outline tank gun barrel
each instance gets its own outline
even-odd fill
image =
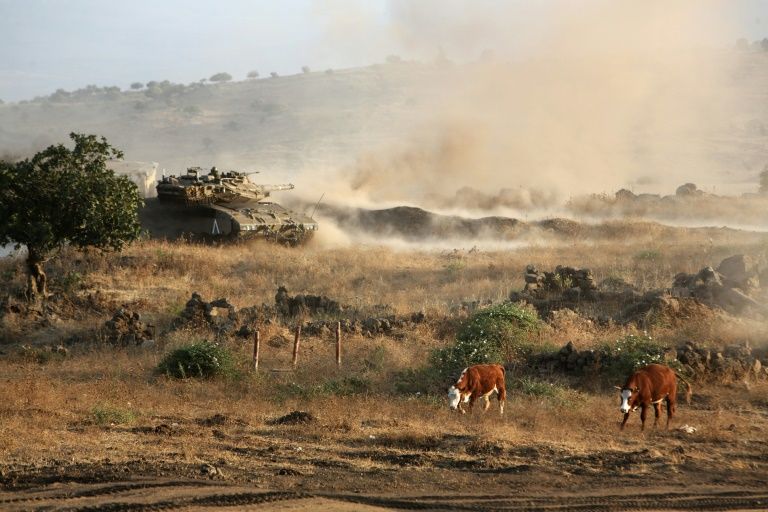
[[[266,184],[264,185],[256,185],[263,189],[263,191],[267,192],[287,190],[291,190],[295,188],[293,184],[280,184],[270,185]]]

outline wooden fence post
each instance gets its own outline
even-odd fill
[[[335,334],[336,344],[336,363],[337,367],[341,367],[341,324],[339,320],[336,326]]]
[[[296,330],[293,349],[292,366],[296,369],[297,364],[299,348],[301,331],[301,324],[298,324]]]
[[[253,357],[253,370],[257,372],[259,364],[260,340],[260,333],[258,329],[257,329],[254,336]]]

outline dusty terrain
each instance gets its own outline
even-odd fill
[[[122,254],[103,255],[66,251],[49,265],[54,295],[43,310],[25,310],[12,296],[24,286],[20,263],[4,260],[4,288],[11,294],[4,305],[0,400],[0,504],[7,510],[154,510],[222,507],[282,510],[356,510],[401,509],[446,510],[672,510],[756,510],[766,508],[768,402],[765,378],[726,379],[715,376],[695,380],[692,404],[682,403],[669,431],[649,428],[641,434],[636,415],[624,432],[619,431],[618,400],[609,380],[545,374],[543,382],[554,391],[524,387],[531,370],[508,371],[510,397],[506,414],[500,418],[494,405],[486,415],[459,416],[447,410],[441,386],[420,379],[419,369],[429,365],[431,350],[449,345],[467,313],[467,301],[502,301],[511,291],[522,289],[524,268],[529,262],[545,268],[588,261],[598,280],[617,275],[645,289],[668,285],[678,271],[693,272],[737,251],[764,258],[764,236],[730,230],[675,232],[675,244],[658,237],[652,254],[645,239],[629,237],[626,244],[572,241],[552,246],[499,251],[396,251],[381,248],[327,249],[318,243],[297,250],[257,243],[220,247],[148,241],[131,246]],[[273,301],[276,287],[283,284],[292,292],[325,294],[365,312],[385,306],[395,313],[426,312],[426,322],[384,335],[345,334],[342,368],[335,367],[332,338],[322,333],[304,337],[297,370],[290,369],[292,324],[279,321],[261,325],[264,341],[259,372],[250,371],[251,340],[203,326],[172,327],[193,290],[208,298],[225,297],[239,308]],[[652,326],[649,334],[673,345],[689,340],[715,346],[745,342],[765,348],[765,322],[752,314],[742,318],[723,314]],[[235,353],[239,373],[228,378],[176,380],[156,372],[156,365],[172,347],[202,338],[218,339]],[[110,345],[99,330],[120,306],[136,311],[159,332],[156,343],[122,348]],[[577,324],[550,324],[539,339],[542,349],[572,341],[583,348],[637,331],[634,326]],[[684,425],[694,426],[693,434],[677,430]]]

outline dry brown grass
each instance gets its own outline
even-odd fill
[[[248,474],[268,474],[286,466],[308,476],[332,467],[368,475],[405,467],[431,468],[435,480],[445,468],[527,464],[529,447],[542,464],[556,466],[566,459],[597,472],[614,451],[655,449],[659,444],[685,446],[686,456],[713,466],[739,439],[751,446],[725,465],[739,471],[754,471],[749,454],[768,427],[762,396],[767,389],[764,383],[696,390],[706,398],[680,410],[680,421],[700,428],[690,442],[676,432],[639,432],[636,417],[625,434],[619,434],[615,397],[608,393],[574,393],[555,398],[512,394],[504,419],[494,413],[465,417],[449,414],[441,396],[398,392],[396,372],[423,367],[433,349],[451,342],[450,329],[428,323],[405,333],[404,339],[351,337],[345,340],[342,369],[335,368],[332,340],[309,337],[303,340],[297,372],[271,372],[290,367],[291,332],[283,325],[262,326],[263,347],[260,374],[249,372],[250,341],[227,340],[241,365],[239,378],[176,381],[155,373],[158,362],[170,348],[213,335],[205,330],[177,330],[164,335],[155,348],[119,350],[85,344],[73,346],[69,355],[42,364],[7,351],[0,361],[0,460],[5,468],[30,468],[33,464],[112,463],[146,460],[154,464],[199,464],[212,461]],[[99,327],[111,314],[111,308],[126,303],[163,328],[171,322],[194,290],[207,299],[225,297],[239,307],[272,302],[277,286],[284,285],[293,293],[323,294],[362,309],[385,303],[404,313],[418,310],[447,315],[465,300],[500,300],[522,287],[522,271],[529,262],[547,270],[561,264],[592,267],[598,279],[617,275],[646,288],[669,283],[676,272],[696,270],[739,251],[765,258],[764,238],[729,232],[711,243],[693,235],[651,247],[583,243],[497,252],[403,252],[379,247],[331,249],[311,246],[297,250],[258,243],[221,247],[146,241],[131,246],[123,254],[99,255],[67,251],[48,268],[56,292],[67,275],[78,274],[60,305],[60,319],[41,323],[22,316],[6,315],[3,339],[17,343],[58,343],[69,334]],[[763,322],[717,318],[710,322],[693,321],[654,327],[652,335],[676,343],[690,339],[717,344],[745,341],[760,345],[768,334]],[[545,330],[540,342],[557,346],[571,340],[583,348],[633,332],[632,328],[595,326],[576,319]],[[310,410],[318,419],[315,424],[288,427],[268,426],[265,421],[294,410]],[[0,264],[6,289],[21,288],[22,277],[11,272],[18,264],[6,261]],[[122,413],[125,424],[98,423],[100,410]],[[101,294],[102,310],[79,307],[88,295]],[[685,456],[657,456],[676,468],[685,465]],[[212,426],[199,422],[218,413],[226,417],[224,425]],[[169,435],[148,433],[163,423],[174,431]],[[268,341],[277,335],[289,340],[286,346],[271,346]],[[353,377],[352,396],[343,382]],[[397,485],[411,485],[406,477]]]

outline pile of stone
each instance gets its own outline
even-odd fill
[[[201,326],[206,325],[214,328],[221,333],[229,333],[238,327],[238,315],[235,307],[227,299],[222,298],[209,302],[204,301],[199,293],[194,292],[189,300],[186,304],[184,309],[174,323],[175,328],[187,325],[192,325]]]
[[[125,308],[119,308],[115,313],[111,320],[106,321],[102,330],[103,339],[108,343],[118,346],[141,345],[154,339],[155,329],[153,325],[146,324],[141,321],[141,315],[137,312],[132,312]]]
[[[408,315],[391,315],[384,317],[371,317],[360,319],[343,319],[339,321],[342,333],[359,334],[370,337],[381,335],[391,336],[400,331],[411,328],[425,321],[425,315],[421,312]],[[317,320],[306,322],[302,325],[302,332],[312,336],[324,336],[334,333],[337,323],[336,321]]]
[[[275,303],[277,312],[284,317],[325,315],[337,315],[343,310],[339,303],[325,296],[305,295],[300,294],[292,297],[288,295],[287,289],[283,286],[280,286],[275,297]]]
[[[768,351],[764,349],[760,350],[752,348],[748,343],[729,345],[720,350],[707,348],[692,342],[688,342],[683,346],[677,348],[676,353],[677,360],[682,364],[687,373],[694,375],[702,375],[711,374],[722,378],[727,377],[736,380],[752,377],[764,378],[768,377]]]
[[[707,266],[695,274],[680,273],[675,278],[671,288],[654,290],[642,293],[629,284],[617,279],[607,279],[597,286],[591,270],[559,266],[552,272],[542,272],[532,265],[527,266],[524,277],[526,287],[520,292],[512,292],[509,300],[529,302],[543,317],[558,309],[569,308],[601,324],[611,321],[620,324],[635,323],[641,326],[660,316],[666,321],[675,322],[681,318],[695,318],[711,316],[717,308],[733,313],[741,313],[748,309],[755,312],[768,313],[768,309],[754,298],[759,290],[760,282],[757,265],[746,255],[737,255],[724,259],[716,269]]]
[[[759,310],[764,310],[763,306],[750,296],[759,289],[760,284],[757,267],[752,259],[744,255],[735,255],[722,261],[716,269],[705,267],[695,274],[680,273],[675,276],[671,291],[672,296],[685,298],[692,297],[706,304],[719,307],[729,312],[738,313],[749,307]]]
[[[557,266],[554,272],[540,271],[533,265],[527,265],[524,277],[526,285],[523,292],[535,296],[542,296],[553,293],[562,294],[567,298],[574,299],[590,297],[597,288],[595,280],[591,270],[564,266]]]
[[[715,378],[737,380],[748,378],[768,378],[768,350],[764,349],[760,350],[754,349],[747,344],[731,345],[720,350],[703,347],[693,342],[687,342],[684,346],[664,349],[661,364],[678,361],[682,366],[682,374],[700,379]],[[613,358],[608,352],[593,349],[578,350],[571,341],[558,351],[540,356],[532,363],[535,369],[544,374],[564,373],[571,374],[582,374],[612,366]]]
[[[597,369],[605,357],[600,351],[588,350],[579,351],[572,342],[569,342],[557,352],[542,355],[534,363],[535,368],[541,373],[548,374],[552,374],[557,372],[572,373],[582,373],[589,369]]]

